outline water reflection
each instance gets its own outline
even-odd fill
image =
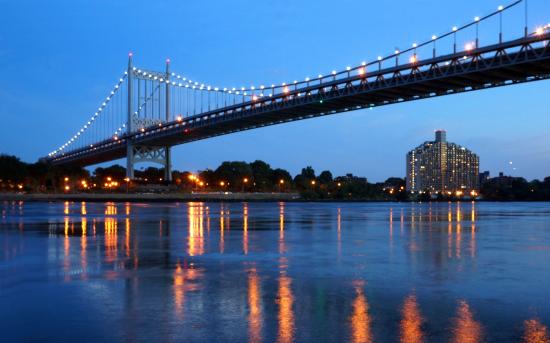
[[[424,341],[424,335],[422,331],[422,326],[423,320],[416,297],[414,293],[406,298],[401,312],[402,318],[400,325],[400,341],[403,343],[420,343]]]
[[[180,320],[183,318],[183,306],[185,291],[184,286],[185,278],[183,270],[179,262],[178,262],[174,271],[173,280],[174,304],[176,314]]]
[[[105,260],[109,263],[116,262],[118,251],[118,223],[116,217],[106,217],[104,223],[104,230]]]
[[[545,325],[541,323],[539,319],[529,319],[524,322],[524,329],[523,342],[528,343],[550,343],[550,337],[549,339],[548,329]]]
[[[280,204],[279,202],[279,254],[281,254],[286,253],[286,249],[284,233],[285,229],[285,203],[281,202]]]
[[[249,342],[258,343],[262,341],[262,326],[263,318],[261,298],[261,294],[260,279],[257,272],[256,268],[252,268],[248,276],[248,299],[249,313],[248,317],[249,331]]]
[[[278,326],[279,326],[277,342],[284,343],[292,342],[294,338],[294,331],[295,329],[293,308],[294,298],[291,287],[292,280],[287,274],[286,269],[288,265],[288,260],[283,257],[280,260],[280,268],[282,269],[279,274],[277,299],[278,307]]]
[[[204,204],[192,202],[188,204],[188,221],[189,225],[188,240],[188,254],[191,256],[201,255],[204,254]]]
[[[354,284],[356,295],[352,305],[352,314],[350,319],[351,325],[351,341],[354,343],[368,343],[373,342],[373,338],[371,330],[371,320],[369,312],[369,307],[364,291],[364,282],[360,281],[356,281]]]
[[[243,206],[243,251],[245,255],[248,254],[248,203],[244,203]]]
[[[87,268],[87,218],[82,216],[81,221],[81,266],[83,273],[82,271],[81,278],[83,279],[87,279],[87,272],[86,274]]]
[[[453,329],[452,327],[453,338],[452,342],[457,343],[474,343],[481,342],[483,333],[482,326],[478,321],[476,321],[468,303],[463,300],[459,302],[456,316],[453,320]]]

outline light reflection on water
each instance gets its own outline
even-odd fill
[[[95,340],[118,341],[142,337],[146,340],[225,341],[273,342],[328,341],[375,342],[548,342],[550,271],[550,204],[493,204],[489,203],[399,204],[207,203],[197,202],[168,204],[92,203],[37,203],[5,202],[1,205],[0,239],[0,322],[4,323],[7,341],[79,338],[87,334]],[[50,323],[28,332],[21,329],[29,321]],[[71,320],[71,327],[56,331],[57,320]],[[47,304],[55,298],[55,311]]]

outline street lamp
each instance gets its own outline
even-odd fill
[[[124,180],[126,183],[126,193],[130,192],[129,191],[129,188],[130,178],[126,177]]]
[[[284,179],[280,179],[279,184],[279,192],[283,191],[281,190],[284,184]]]
[[[242,192],[244,192],[245,188],[245,184],[247,184],[249,180],[247,180],[249,179],[245,177],[243,180],[242,188]]]

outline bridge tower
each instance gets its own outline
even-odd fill
[[[168,181],[172,181],[171,168],[171,150],[169,146],[151,146],[134,144],[133,139],[127,138],[127,153],[126,176],[130,179],[134,179],[134,164],[140,162],[152,162],[164,165],[164,180]],[[126,130],[128,137],[134,132],[140,124],[145,125],[150,124],[146,120],[142,122],[137,116],[133,108],[134,96],[133,90],[134,68],[132,64],[132,52],[129,55],[127,75],[128,85],[127,123]],[[164,88],[165,86],[165,122],[170,122],[170,75],[170,60],[166,59],[166,70]],[[140,94],[138,86],[137,103],[140,107]],[[161,98],[160,88],[159,87],[158,98],[160,104]]]

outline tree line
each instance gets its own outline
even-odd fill
[[[125,180],[126,170],[123,166],[97,167],[92,171],[79,167],[63,167],[53,166],[43,162],[25,163],[15,156],[0,155],[0,191],[43,192],[103,192],[132,191],[137,192],[145,190],[153,184],[166,191],[199,192],[298,192],[303,199],[370,200],[395,200],[399,201],[414,200],[431,200],[428,195],[425,199],[412,198],[405,190],[405,179],[392,177],[381,183],[369,183],[367,179],[349,174],[335,177],[328,169],[318,173],[310,166],[303,168],[299,174],[293,176],[285,169],[271,167],[268,163],[258,160],[249,163],[241,161],[228,161],[221,163],[216,169],[207,169],[196,173],[174,170],[171,181],[164,180],[164,172],[162,168],[149,167],[135,171],[135,180],[129,181]],[[528,181],[520,177],[499,176],[488,180],[481,185],[480,193],[483,199],[501,201],[550,201],[550,179]]]

